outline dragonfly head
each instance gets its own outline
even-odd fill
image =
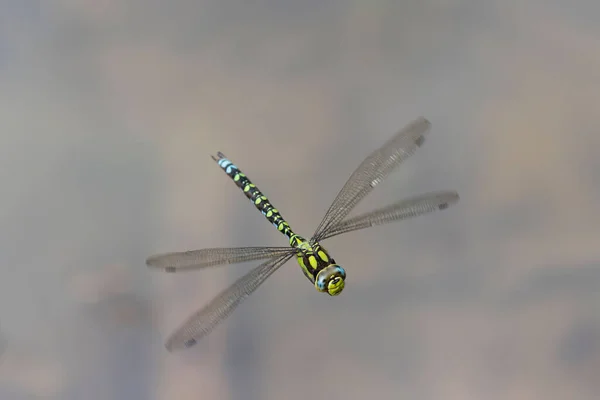
[[[337,296],[344,290],[346,274],[342,267],[336,264],[330,264],[319,272],[315,280],[315,286],[318,291],[327,293],[331,296]]]

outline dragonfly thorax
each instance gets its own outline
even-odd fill
[[[298,251],[296,254],[297,261],[306,277],[313,283],[318,291],[327,293],[332,296],[340,294],[344,287],[346,274],[343,268],[334,262],[336,261],[329,256],[328,252],[317,242],[312,244],[300,237],[296,236],[297,241],[295,244]]]

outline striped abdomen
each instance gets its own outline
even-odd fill
[[[218,164],[244,193],[246,196],[265,217],[274,226],[290,240],[290,244],[293,248],[297,246],[298,236],[294,234],[288,223],[284,219],[276,208],[271,204],[266,196],[240,171],[238,167],[229,160],[220,152],[217,152],[217,158],[213,156],[213,158]]]

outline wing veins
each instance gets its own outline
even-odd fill
[[[293,253],[275,257],[256,267],[224,290],[206,305],[194,313],[170,335],[165,344],[168,351],[181,350],[193,346],[203,337],[210,333],[219,323],[225,319],[272,274],[288,261],[293,255]]]
[[[392,204],[346,220],[330,228],[321,240],[341,234],[362,229],[373,226],[386,224],[394,221],[407,219],[439,210],[443,210],[457,203],[459,199],[458,193],[454,191],[438,191],[424,194],[404,199]]]
[[[375,186],[382,182],[389,173],[396,167],[409,157],[424,143],[425,137],[431,126],[430,122],[423,117],[419,117],[407,125],[381,146],[364,159],[362,163],[358,166],[344,185],[332,203],[312,237],[314,241],[322,240],[331,228],[343,220],[358,203],[372,191]]]
[[[204,268],[270,258],[281,255],[294,252],[294,249],[290,247],[236,247],[232,248],[212,248],[189,251],[158,254],[150,257],[146,260],[146,264],[150,267],[163,269],[167,272],[175,272],[195,270]]]

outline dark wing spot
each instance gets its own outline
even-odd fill
[[[444,204],[440,204],[439,207],[440,210],[444,210],[444,209],[448,208],[448,203],[442,203]]]
[[[192,338],[184,342],[184,346],[187,348],[194,346],[197,342],[196,340]]]
[[[425,136],[422,135],[417,138],[416,139],[415,141],[416,145],[420,147],[424,143],[425,139]]]

